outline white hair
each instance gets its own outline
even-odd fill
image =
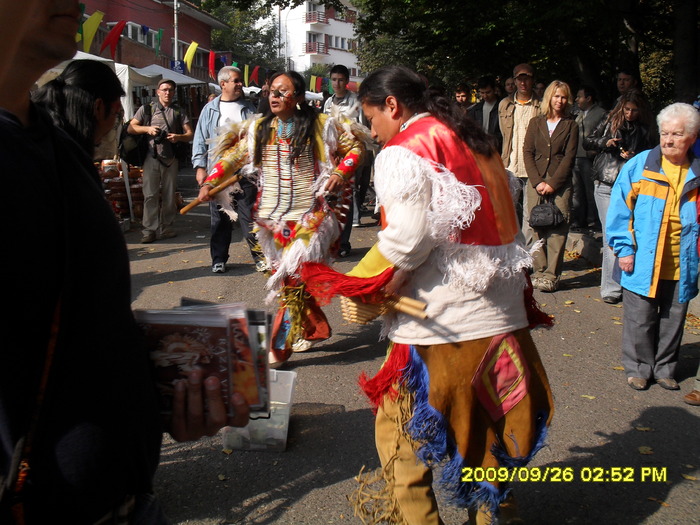
[[[690,104],[677,102],[670,105],[662,109],[657,116],[657,123],[660,129],[664,123],[673,120],[681,120],[684,124],[685,131],[692,135],[697,135],[700,128],[700,112]]]
[[[223,66],[219,71],[217,76],[217,80],[219,84],[226,81],[230,80],[232,73],[237,73],[242,74],[242,72],[239,68],[232,66]]]

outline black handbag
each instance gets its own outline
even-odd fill
[[[564,222],[564,217],[561,211],[554,203],[552,197],[540,197],[540,203],[533,207],[530,213],[529,220],[529,225],[534,229],[545,229],[557,227]],[[545,198],[544,202],[541,201]]]

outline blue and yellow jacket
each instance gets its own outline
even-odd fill
[[[635,255],[633,272],[622,272],[620,284],[628,290],[647,297],[655,297],[659,281],[660,268],[670,211],[666,201],[670,191],[668,179],[661,169],[661,151],[659,145],[654,149],[642,152],[625,164],[612,189],[606,225],[607,241],[617,257]],[[700,159],[691,154],[691,162],[682,191],[679,211],[681,223],[679,302],[686,303],[698,293],[698,228],[696,204],[700,182]]]

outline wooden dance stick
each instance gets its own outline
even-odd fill
[[[427,304],[417,300],[401,296],[392,296],[387,299],[386,305],[395,310],[412,316],[421,319],[427,319],[428,317],[426,312]]]
[[[233,184],[241,179],[241,175],[235,175],[225,180],[215,187],[209,191],[209,196],[213,196],[215,195],[227,187]],[[180,214],[184,215],[192,209],[202,203],[203,201],[196,199],[187,205],[180,210]]]

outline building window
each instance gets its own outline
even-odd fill
[[[152,48],[156,48],[156,38],[157,32],[145,26],[132,22],[127,22],[126,27],[126,37]],[[117,23],[108,23],[107,26],[113,26]]]

